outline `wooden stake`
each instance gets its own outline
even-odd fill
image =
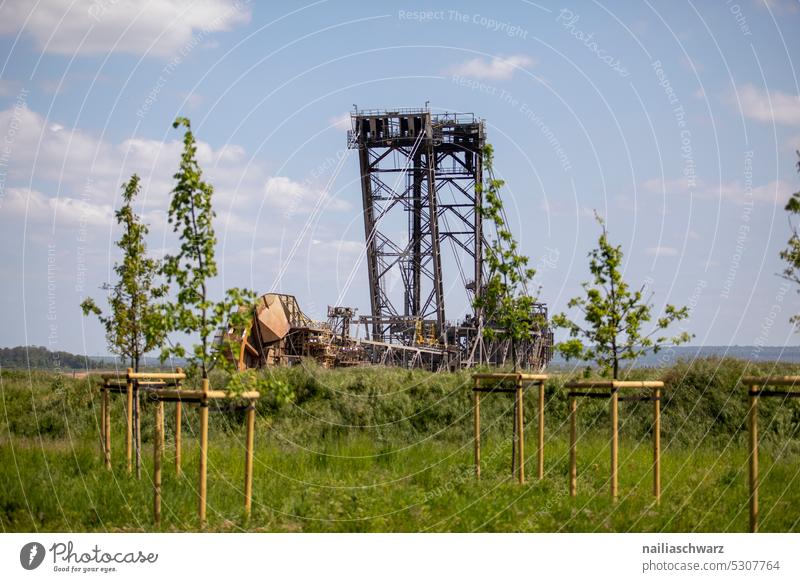
[[[246,443],[245,483],[245,512],[248,518],[251,512],[252,490],[253,464],[254,434],[255,412],[255,404],[251,401],[247,410],[247,415],[246,422],[247,426]]]
[[[161,452],[163,457],[165,449],[165,424],[164,405],[163,401],[159,401],[158,406],[160,410],[158,417],[160,424],[160,433],[158,431],[157,434],[160,434],[161,443]]]
[[[544,383],[543,381],[539,383],[538,406],[538,449],[537,453],[538,479],[542,480],[544,476],[544,404],[545,400],[544,387]]]
[[[179,400],[175,406],[175,455],[176,475],[180,477],[181,471],[181,455],[182,415],[182,404]],[[179,378],[176,382],[176,389],[182,389],[182,382]],[[182,368],[178,367],[176,369],[176,373],[182,373]]]
[[[127,470],[130,475],[132,472],[132,460],[133,438],[133,386],[132,379],[128,376],[126,380],[126,456]],[[129,367],[128,372],[132,371]]]
[[[176,475],[181,476],[181,452],[182,412],[182,402],[176,402],[175,407],[175,461]]]
[[[141,415],[138,384],[134,384],[134,395],[134,451],[136,470],[137,479],[141,480],[142,459],[141,436]]]
[[[570,429],[570,459],[569,482],[569,490],[571,498],[576,496],[577,476],[577,397],[571,397],[569,405]]]
[[[154,522],[156,527],[160,527],[161,521],[161,496],[162,476],[161,472],[162,458],[162,446],[164,407],[163,401],[159,401],[156,407],[154,446],[154,466],[153,473],[154,495]]]
[[[611,465],[610,491],[612,499],[616,500],[618,495],[618,406],[619,388],[612,388],[611,393]]]
[[[141,479],[141,426],[139,400],[138,385],[133,378],[134,373],[132,368],[128,367],[126,376],[127,378],[127,389],[131,391],[132,395],[132,422],[134,454],[135,458],[136,470],[137,479]]]
[[[111,424],[110,401],[110,390],[106,388],[103,395],[104,404],[105,428],[105,464],[107,469],[111,470]]]
[[[202,390],[204,397],[200,404],[200,462],[199,477],[200,481],[199,488],[199,520],[201,528],[205,525],[206,517],[207,472],[208,426],[208,401],[206,397],[209,391],[209,382],[208,378],[202,378]]]
[[[474,450],[475,470],[476,478],[480,481],[480,472],[481,474],[480,465],[480,393],[476,391],[474,393]],[[476,378],[475,385],[476,389],[480,386],[480,382]]]
[[[516,394],[517,431],[518,475],[519,484],[524,484],[524,421],[523,398],[523,386],[521,378],[517,379]]]
[[[756,386],[751,386],[749,394],[749,439],[750,445],[749,472],[750,494],[750,531],[755,534],[758,530],[758,489],[759,485],[758,478],[758,432],[757,415],[758,395]]]
[[[105,464],[105,457],[106,453],[105,442],[106,424],[105,411],[106,405],[105,392],[107,388],[107,381],[104,381],[101,391],[100,395],[101,397],[100,401],[101,407],[100,415],[101,419],[101,439],[100,443],[101,445],[101,453],[103,456],[104,462]]]
[[[653,408],[654,412],[654,435],[653,448],[654,452],[653,491],[657,503],[660,503],[661,491],[661,469],[660,464],[661,442],[660,433],[661,429],[660,408],[661,388],[653,388],[654,400],[654,404]]]

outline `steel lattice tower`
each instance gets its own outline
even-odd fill
[[[420,337],[420,329],[435,330],[435,340],[444,343],[459,342],[456,334],[448,338],[443,273],[447,271],[448,281],[461,280],[463,304],[470,312],[474,294],[482,289],[484,244],[480,215],[482,199],[478,185],[482,180],[482,150],[485,143],[484,122],[471,114],[432,114],[427,108],[390,111],[355,111],[351,116],[352,128],[348,136],[348,145],[359,153],[371,309],[372,315],[367,318],[373,340],[410,344]]]

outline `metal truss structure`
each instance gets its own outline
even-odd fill
[[[485,342],[482,331],[484,325],[491,325],[473,305],[475,299],[482,291],[486,276],[484,258],[488,245],[481,220],[484,147],[486,143],[485,122],[472,114],[452,113],[431,113],[428,108],[388,110],[355,110],[351,115],[351,129],[348,135],[348,147],[358,149],[371,314],[360,319],[373,341],[404,345],[437,344],[448,353],[456,353],[457,366],[468,367],[478,363],[502,364],[511,357],[506,342]],[[552,334],[545,328],[535,341],[521,346],[522,361],[539,368],[549,361]],[[448,322],[445,309],[445,294],[449,303],[455,302],[466,315],[460,323]],[[532,317],[548,320],[545,304],[536,304]],[[435,332],[420,334],[420,327]]]
[[[415,341],[417,321],[435,325],[437,338],[444,343],[446,326],[444,271],[446,267],[459,273],[464,305],[471,305],[475,292],[481,288],[483,247],[482,227],[479,213],[482,201],[478,185],[482,179],[482,150],[485,144],[484,122],[471,114],[432,114],[428,109],[406,109],[394,111],[358,111],[352,114],[352,129],[347,143],[359,153],[371,314],[371,339],[409,345]]]

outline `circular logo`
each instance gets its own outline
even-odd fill
[[[20,562],[23,568],[27,570],[33,570],[40,566],[45,557],[45,549],[43,545],[37,542],[30,542],[23,546],[20,552]]]

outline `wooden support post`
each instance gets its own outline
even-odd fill
[[[654,404],[653,408],[654,414],[654,425],[653,429],[654,433],[653,438],[654,465],[653,474],[653,492],[657,503],[660,503],[661,491],[661,469],[660,465],[661,443],[660,430],[661,432],[660,404],[661,392],[660,388],[653,388]]]
[[[175,402],[175,467],[177,476],[181,476],[181,459],[182,447],[181,443],[182,423],[182,402]]]
[[[133,389],[134,399],[134,451],[136,470],[137,479],[141,479],[142,460],[141,437],[141,416],[139,392],[138,387],[138,383],[134,383],[134,391]]]
[[[127,470],[130,475],[132,472],[133,431],[133,386],[131,377],[126,377],[126,458]]]
[[[100,391],[100,404],[101,408],[100,412],[101,428],[100,440],[101,448],[101,453],[103,456],[104,462],[105,464],[105,457],[106,453],[105,442],[106,424],[105,411],[106,405],[105,392],[107,388],[107,381],[104,381],[103,385]]]
[[[538,405],[538,440],[537,463],[537,476],[539,480],[542,480],[544,476],[544,406],[545,400],[544,381],[539,382]]]
[[[576,496],[577,478],[577,398],[573,396],[570,400],[569,406],[570,428],[570,458],[569,481],[569,490],[571,498]]]
[[[750,445],[749,470],[750,498],[750,531],[755,534],[758,530],[758,489],[759,485],[758,478],[758,430],[757,417],[758,395],[756,386],[751,386],[749,393],[749,441]]]
[[[154,492],[154,522],[156,527],[160,527],[161,521],[161,496],[162,474],[161,468],[162,462],[162,442],[164,407],[163,401],[157,403],[156,410],[154,444],[153,476]]]
[[[101,399],[100,397],[101,412],[100,416],[101,424],[101,453],[105,456],[105,433],[106,429],[105,422],[105,392],[107,388],[107,382],[105,379],[102,387],[101,388],[100,393]]]
[[[518,477],[519,484],[524,484],[524,420],[523,397],[523,386],[521,378],[518,378],[516,384],[516,395],[517,431]]]
[[[251,513],[252,491],[253,463],[254,441],[255,405],[252,401],[248,405],[246,422],[247,426],[246,441],[245,483],[245,512],[248,519]]]
[[[111,469],[111,414],[110,389],[106,388],[104,392],[105,438],[105,462],[106,468]]]
[[[176,475],[180,477],[181,471],[181,452],[182,445],[181,441],[182,429],[182,403],[179,401],[175,403],[175,455]],[[179,378],[176,382],[176,389],[182,389],[182,382]],[[176,369],[176,373],[182,373],[182,368],[178,367]]]
[[[611,393],[611,400],[610,404],[611,408],[610,414],[611,420],[611,464],[610,491],[612,499],[616,500],[618,496],[618,408],[619,388],[612,388]]]
[[[138,383],[134,381],[132,376],[133,372],[133,368],[128,367],[126,375],[126,391],[131,393],[132,403],[132,436],[135,460],[137,479],[141,479],[141,426],[139,400],[138,387]]]
[[[160,432],[157,426],[157,435],[160,435],[161,443],[161,450],[162,458],[165,450],[165,424],[164,405],[163,401],[159,401],[158,404],[159,411],[158,416],[160,423]]]
[[[208,434],[208,402],[207,395],[209,391],[209,382],[208,378],[202,378],[202,388],[203,398],[200,403],[200,445],[199,494],[199,520],[201,528],[205,525],[206,517],[207,472]]]
[[[480,392],[476,391],[474,393],[474,452],[475,470],[476,478],[480,480],[481,471],[480,464]],[[475,387],[479,389],[480,383],[476,378]]]

